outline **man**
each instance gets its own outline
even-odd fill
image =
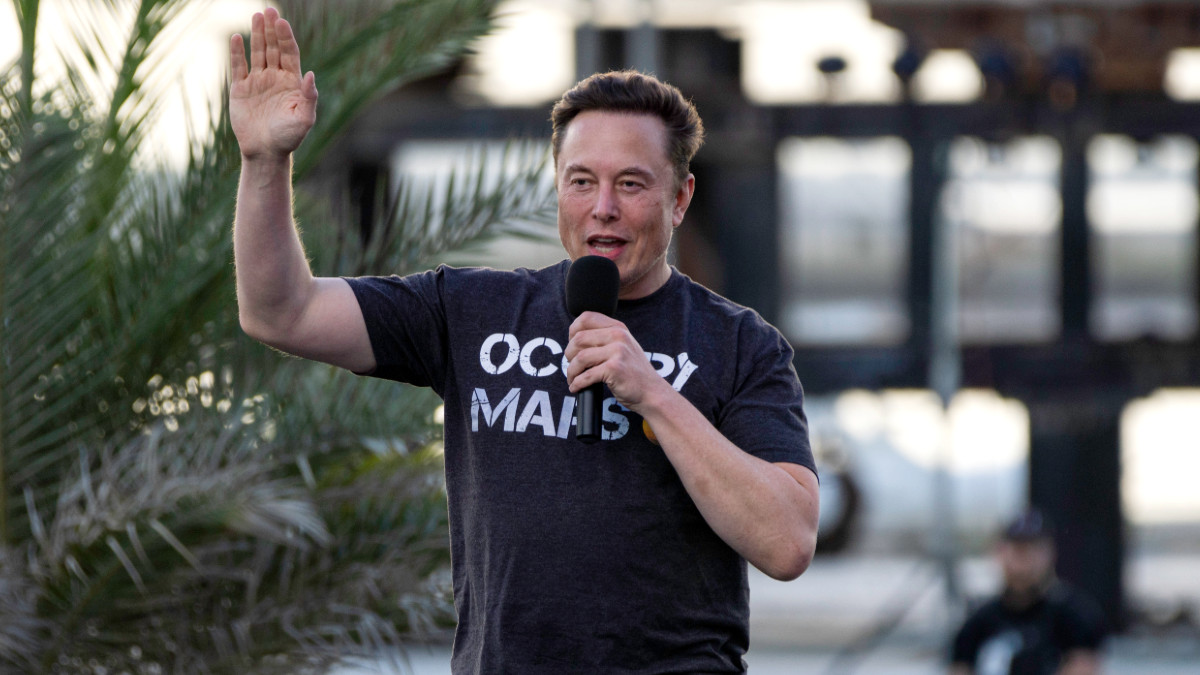
[[[1055,552],[1052,529],[1044,516],[1037,510],[1029,510],[1014,520],[1005,530],[996,552],[1004,583],[1003,592],[970,615],[955,637],[952,650],[952,675],[1005,675],[1090,675],[1099,672],[1099,653],[1105,637],[1102,613],[1092,601],[1054,577]]]
[[[241,37],[232,37],[230,117],[244,160],[234,225],[237,292],[242,326],[249,335],[284,351],[367,374],[432,387],[445,401],[445,454],[457,626],[452,661],[454,673],[742,673],[748,641],[747,560],[775,579],[793,579],[805,570],[814,551],[818,508],[816,479],[790,346],[756,314],[714,295],[675,271],[666,261],[667,248],[691,201],[695,179],[686,169],[704,134],[696,111],[674,88],[635,72],[593,76],[566,94],[553,111],[559,233],[568,256],[600,255],[614,260],[620,273],[619,305],[614,318],[589,311],[572,320],[563,301],[567,261],[541,270],[440,269],[406,278],[313,278],[291,218],[290,156],[314,122],[317,93],[313,73],[301,74],[298,47],[288,24],[270,8],[252,19],[251,60],[246,64]],[[573,437],[574,393],[600,381],[612,392],[604,407],[605,441],[587,446]]]

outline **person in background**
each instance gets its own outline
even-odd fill
[[[995,554],[1002,573],[1003,587],[998,596],[990,599],[969,615],[955,636],[952,645],[950,675],[1090,675],[1100,672],[1101,654],[1107,633],[1102,612],[1094,601],[1055,576],[1056,553],[1051,523],[1039,510],[1031,509],[1022,513],[1004,529]]]

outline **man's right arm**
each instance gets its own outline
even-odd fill
[[[315,122],[317,93],[313,74],[301,75],[299,50],[290,27],[272,8],[252,18],[250,64],[246,62],[241,35],[231,38],[231,80],[229,114],[243,156],[234,226],[234,251],[240,323],[246,334],[283,351],[360,372],[372,371],[376,365],[362,312],[349,284],[338,278],[314,278],[294,224],[292,210],[291,155]]]
[[[372,371],[376,364],[361,308],[348,283],[341,278],[317,278],[313,276],[292,218],[290,156],[278,160],[243,160],[234,228],[234,250],[239,317],[242,329],[251,337],[287,353],[328,363],[361,373]]]

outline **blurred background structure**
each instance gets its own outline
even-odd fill
[[[1098,598],[1112,624],[1122,630],[1174,622],[1194,626],[1200,581],[1150,596],[1135,569],[1144,551],[1198,551],[1200,498],[1188,479],[1200,466],[1190,422],[1200,412],[1197,271],[1200,8],[1191,2],[1116,0],[1053,2],[942,0],[739,2],[609,1],[556,3],[528,0],[502,5],[512,14],[472,61],[398,93],[357,122],[335,174],[368,191],[382,175],[410,180],[435,154],[452,155],[461,141],[547,133],[547,105],[575,79],[597,70],[631,67],[656,72],[694,98],[710,134],[694,164],[698,192],[673,251],[680,269],[779,324],[797,348],[796,367],[813,402],[813,427],[829,468],[827,511],[846,508],[835,475],[849,477],[854,523],[829,514],[823,551],[915,550],[938,559],[948,594],[958,599],[981,590],[957,561],[983,552],[1000,521],[1030,501],[1059,521],[1060,575]],[[544,258],[527,248],[498,250],[496,264],[538,265],[558,255],[552,242]]]
[[[1104,0],[1061,2],[909,0],[714,3],[598,0],[572,3],[509,2],[510,22],[473,61],[398,93],[357,122],[335,173],[368,191],[380,174],[403,173],[418,150],[452,152],[456,140],[546,134],[547,103],[575,78],[602,69],[632,67],[656,72],[692,96],[708,126],[709,141],[695,162],[698,191],[674,251],[680,269],[738,301],[754,307],[782,328],[797,347],[796,367],[814,403],[817,438],[839,443],[847,461],[863,461],[862,439],[878,433],[861,425],[926,426],[931,418],[974,427],[947,440],[926,432],[908,460],[930,470],[892,473],[905,490],[920,494],[893,532],[928,536],[950,526],[957,548],[978,549],[997,522],[1027,499],[1060,522],[1060,574],[1098,597],[1115,627],[1131,620],[1125,565],[1131,546],[1169,530],[1190,539],[1200,518],[1198,492],[1172,478],[1200,468],[1187,414],[1172,419],[1168,410],[1196,409],[1192,387],[1199,383],[1197,244],[1200,10],[1194,3]],[[1006,465],[1024,472],[1015,488],[995,470]],[[887,500],[889,492],[867,491],[862,501]],[[525,92],[504,89],[499,80],[524,84]],[[940,472],[951,472],[950,487],[939,487]]]
[[[510,0],[499,4],[495,31],[472,44],[473,54],[430,70],[356,113],[305,178],[308,189],[338,204],[365,243],[378,233],[386,198],[417,186],[439,186],[472,150],[518,138],[548,139],[550,103],[577,79],[598,70],[631,67],[654,72],[692,96],[708,128],[708,142],[696,159],[697,195],[673,246],[674,261],[685,273],[768,317],[793,341],[823,470],[823,535],[814,569],[789,586],[755,580],[752,664],[765,673],[777,647],[796,644],[842,650],[811,667],[826,672],[927,672],[960,608],[996,582],[985,555],[999,525],[1027,502],[1039,506],[1058,522],[1059,574],[1095,596],[1122,635],[1170,638],[1181,664],[1200,657],[1200,489],[1200,445],[1192,428],[1200,413],[1200,7],[1186,0]],[[558,242],[524,237],[441,259],[536,267],[561,257]],[[908,669],[894,659],[877,669],[856,670],[889,635],[924,648],[924,660]],[[222,0],[218,5],[236,31],[259,3]],[[1137,660],[1123,672],[1150,672]]]

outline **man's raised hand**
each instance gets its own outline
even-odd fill
[[[242,35],[233,35],[230,42],[231,78],[229,112],[232,127],[244,158],[248,159],[285,157],[296,149],[315,122],[317,95],[314,73],[301,74],[299,48],[289,24],[271,7],[263,13],[256,13],[252,19],[250,67],[247,66]]]

